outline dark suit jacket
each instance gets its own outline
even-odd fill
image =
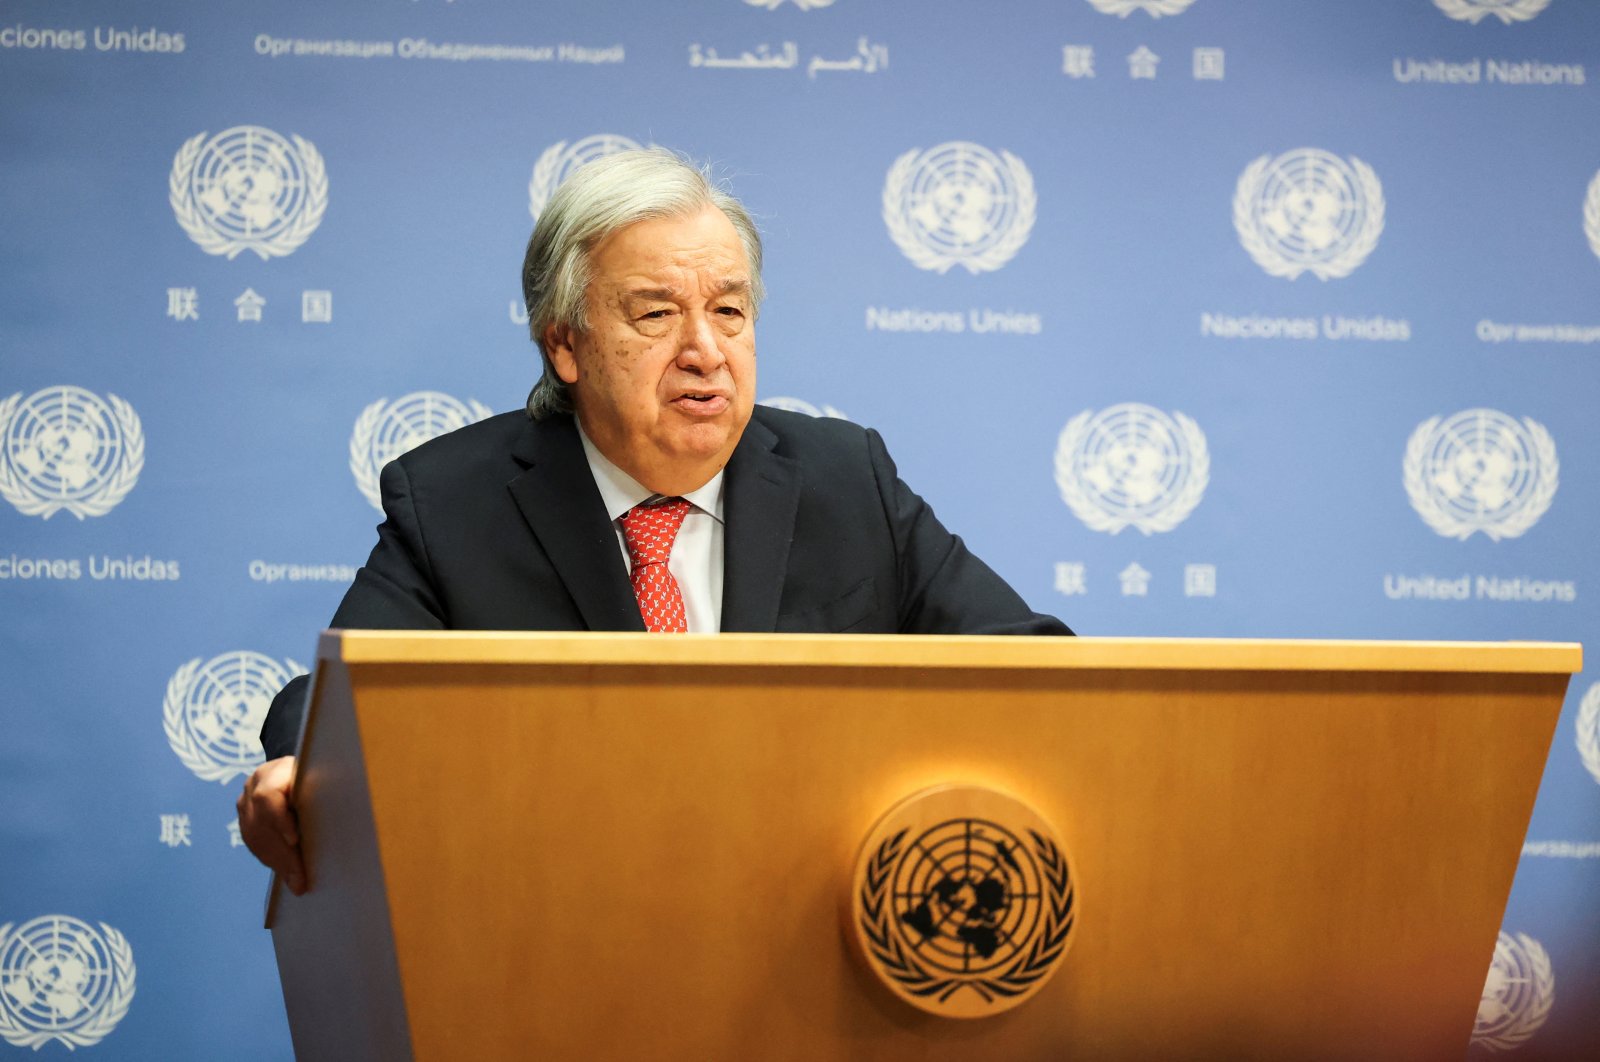
[[[394,460],[380,474],[384,512],[378,543],[334,615],[332,628],[644,631],[622,556],[571,416],[532,421],[518,412],[503,414],[437,438]],[[1008,585],[941,525],[928,505],[900,481],[877,432],[846,422],[757,407],[725,470],[723,632],[1071,634],[1059,620],[1032,612]],[[301,676],[275,698],[261,732],[268,758],[293,753],[304,705],[306,679]]]

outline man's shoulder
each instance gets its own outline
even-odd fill
[[[770,433],[778,452],[790,452],[802,457],[808,451],[865,453],[867,429],[851,421],[837,417],[817,416],[757,405],[751,422]]]
[[[495,415],[440,435],[417,446],[397,458],[410,476],[459,475],[476,468],[501,469],[510,461],[514,451],[528,444],[532,425],[525,411],[515,410]]]

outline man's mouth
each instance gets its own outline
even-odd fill
[[[682,393],[668,403],[686,415],[703,417],[719,415],[729,407],[729,400],[725,395],[712,391],[688,391]]]

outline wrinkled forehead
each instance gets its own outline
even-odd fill
[[[695,214],[641,220],[620,228],[601,240],[590,253],[591,280],[611,290],[692,285],[698,289],[708,286],[723,290],[738,286],[750,289],[749,266],[744,247],[735,228],[722,211],[709,205]]]

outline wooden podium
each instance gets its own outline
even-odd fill
[[[1569,674],[1582,666],[1578,645],[1112,639],[344,632],[323,635],[295,785],[312,890],[298,899],[275,886],[267,907],[298,1059],[647,1059],[1444,1058],[1464,1053]],[[841,913],[858,851],[877,818],[901,797],[939,782],[988,785],[1025,799],[1055,826],[1076,868],[1078,924],[1058,972],[1031,1000],[1004,1015],[962,1022],[922,1014],[890,995],[846,946]]]

